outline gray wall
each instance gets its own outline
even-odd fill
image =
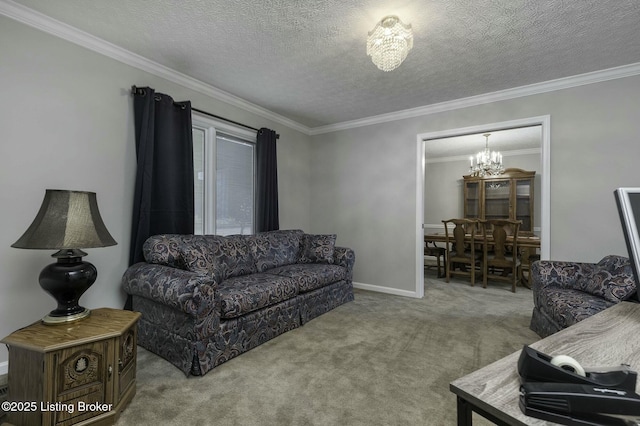
[[[0,204],[3,210],[0,225],[0,338],[39,319],[55,307],[55,300],[39,288],[38,277],[41,268],[54,261],[50,256],[53,251],[21,250],[10,247],[27,228],[37,213],[46,189],[73,189],[95,191],[104,221],[118,244],[113,247],[89,250],[86,260],[96,264],[99,279],[80,300],[83,305],[92,308],[104,306],[122,307],[125,298],[120,288],[120,279],[127,266],[135,166],[135,149],[132,98],[129,93],[131,85],[150,86],[179,100],[190,99],[195,107],[257,127],[267,126],[279,132],[278,150],[281,227],[310,229],[310,137],[306,135],[65,41],[0,16],[0,144]],[[6,371],[7,352],[3,344],[0,348],[0,374]]]
[[[441,232],[443,227],[441,221],[446,219],[463,217],[464,208],[463,203],[463,181],[462,176],[467,173],[469,166],[467,160],[460,160],[458,161],[434,162],[427,162],[425,166],[424,193],[424,223],[438,229],[429,229],[428,232]]]
[[[620,79],[418,117],[313,136],[312,203],[312,225],[316,230],[336,232],[343,243],[356,250],[354,281],[402,293],[415,291],[417,266],[416,239],[417,160],[416,135],[420,134],[547,115],[551,117],[550,134],[551,236],[550,257],[555,259],[596,261],[608,253],[627,254],[612,191],[619,186],[640,186],[640,170],[637,166],[640,155],[640,121],[638,115],[640,108],[640,75]]]

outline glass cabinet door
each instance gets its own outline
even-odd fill
[[[478,182],[465,182],[465,186],[464,188],[465,194],[464,214],[465,218],[472,219],[480,218],[480,187]]]
[[[532,179],[516,179],[515,192],[516,190],[515,199],[515,220],[522,220],[521,232],[533,232],[533,227],[532,218],[533,206]]]
[[[485,204],[484,219],[509,219],[510,215],[510,200],[511,196],[509,180],[490,180],[484,182]]]

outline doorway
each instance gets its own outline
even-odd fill
[[[468,171],[470,154],[478,151],[485,146],[476,146],[472,150],[468,145],[460,146],[459,151],[455,151],[455,145],[446,145],[465,139],[464,137],[471,135],[482,138],[482,134],[489,133],[508,135],[508,130],[530,128],[535,127],[539,129],[539,170],[540,175],[539,180],[536,184],[536,196],[539,202],[539,220],[537,217],[534,232],[541,237],[540,259],[549,259],[550,227],[550,115],[503,122],[483,124],[483,125],[425,133],[417,135],[417,151],[416,236],[416,297],[422,298],[424,294],[424,260],[423,249],[425,228],[436,227],[437,223],[425,223],[425,187],[429,183],[425,182],[427,162],[426,153],[430,151],[434,153],[439,149],[450,150],[447,154],[440,152],[440,162],[456,162],[461,170],[459,179]],[[511,167],[508,162],[510,154],[506,154],[505,159],[505,167]],[[531,149],[525,148],[520,150],[519,154],[526,152],[531,155]],[[460,165],[462,160],[466,161],[466,169]],[[459,207],[457,204],[454,208],[458,211]],[[434,212],[429,213],[433,216]]]

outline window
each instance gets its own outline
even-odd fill
[[[255,133],[224,123],[194,115],[193,122],[195,218],[194,217],[195,233],[224,235],[237,234],[250,234],[254,233],[255,203]]]

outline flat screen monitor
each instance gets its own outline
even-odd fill
[[[617,188],[614,192],[619,213],[622,225],[623,231],[636,284],[640,290],[640,287],[639,273],[640,271],[640,235],[638,231],[640,224],[640,188]],[[640,291],[637,293],[640,297]]]

